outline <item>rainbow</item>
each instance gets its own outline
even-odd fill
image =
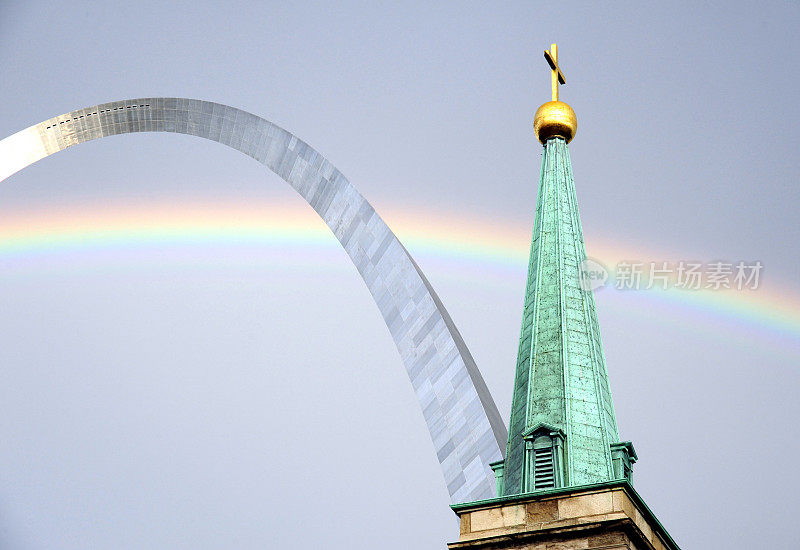
[[[205,199],[188,202],[183,199],[169,198],[147,202],[126,200],[110,204],[79,204],[44,207],[32,210],[0,209],[0,274],[29,269],[53,257],[76,263],[76,256],[108,262],[137,251],[163,247],[221,248],[278,246],[310,251],[312,255],[289,255],[289,263],[346,265],[346,262],[325,262],[325,254],[334,254],[337,244],[324,223],[302,204],[285,201],[242,202]],[[597,299],[616,308],[658,307],[663,321],[678,323],[693,321],[698,329],[716,331],[722,338],[734,331],[786,350],[792,356],[800,356],[800,295],[795,289],[766,278],[757,290],[661,290],[619,291],[605,288]],[[455,276],[469,279],[470,284],[491,284],[523,279],[529,252],[530,227],[465,216],[426,212],[416,208],[381,209],[386,221],[416,258],[436,264]],[[610,267],[622,260],[658,261],[676,259],[674,255],[653,252],[650,247],[638,247],[605,238],[587,238],[586,246],[591,257]]]

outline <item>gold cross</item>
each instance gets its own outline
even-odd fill
[[[558,101],[559,96],[558,83],[565,84],[565,78],[558,64],[558,53],[556,44],[551,44],[551,48],[550,51],[546,50],[544,52],[544,56],[551,69],[552,101]]]

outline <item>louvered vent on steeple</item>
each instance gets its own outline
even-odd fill
[[[537,490],[555,487],[555,478],[552,442],[548,439],[546,448],[536,448],[534,445],[534,489]]]

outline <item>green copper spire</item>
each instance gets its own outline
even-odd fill
[[[580,264],[586,257],[567,143],[563,137],[550,137],[545,141],[518,356],[507,452],[503,466],[495,469],[498,474],[498,493],[507,496],[547,488],[585,485],[630,476],[630,466],[636,457],[630,444],[620,444],[600,336],[593,293],[582,288],[579,271]]]
[[[575,136],[577,121],[572,107],[558,100],[558,84],[566,82],[558,63],[558,47],[554,43],[544,55],[551,69],[552,99],[537,110],[534,119],[534,131],[544,146],[516,372],[506,459],[492,464],[496,477],[498,496],[510,496],[539,490],[592,484],[631,477],[631,467],[637,458],[630,442],[620,444],[600,336],[593,292],[581,286],[580,269],[586,257],[567,143]]]
[[[574,138],[577,128],[577,119],[571,107],[559,100],[558,85],[567,82],[559,65],[556,43],[544,55],[551,70],[552,100],[540,106],[534,117],[534,130],[544,149],[538,193],[506,454],[503,460],[492,463],[498,496],[511,496],[542,490],[596,484],[618,479],[631,479],[631,468],[637,458],[631,442],[620,443],[601,341],[593,292],[582,285],[581,272],[586,256],[567,144]]]

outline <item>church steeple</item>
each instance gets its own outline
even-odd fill
[[[552,100],[539,107],[534,119],[536,135],[544,147],[516,371],[509,435],[505,460],[495,464],[499,496],[508,496],[545,489],[586,485],[630,477],[630,467],[637,458],[630,443],[620,443],[600,336],[593,292],[582,288],[579,271],[586,254],[578,211],[571,165],[567,144],[575,135],[577,124],[573,109],[558,99],[558,84],[566,82],[558,63],[557,47],[553,44],[550,51],[544,52],[552,73]]]
[[[586,258],[567,143],[574,137],[577,126],[574,111],[558,99],[558,84],[566,81],[559,67],[556,45],[544,53],[552,72],[553,100],[539,107],[534,120],[535,133],[544,146],[518,355],[507,450],[504,460],[493,463],[498,498],[451,506],[460,519],[459,541],[448,545],[449,549],[488,548],[631,548],[675,550],[679,548],[631,485],[631,465],[637,460],[631,443],[619,440],[592,291],[581,286],[581,264]]]

